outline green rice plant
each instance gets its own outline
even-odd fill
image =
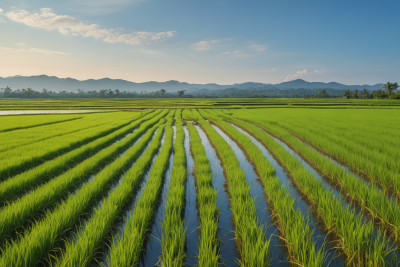
[[[259,123],[266,129],[285,142],[308,162],[315,167],[336,186],[340,188],[345,196],[347,196],[355,205],[359,206],[364,213],[370,218],[372,222],[375,222],[382,231],[386,231],[399,243],[400,231],[400,210],[397,202],[389,198],[379,189],[372,185],[368,185],[362,180],[351,174],[321,154],[292,135],[286,130],[273,125],[267,125]]]
[[[204,148],[201,142],[200,136],[195,128],[192,124],[188,124],[187,126],[190,133],[190,141],[191,149],[195,165],[196,189],[200,223],[200,242],[198,245],[199,252],[198,257],[199,266],[219,266],[219,246],[218,231],[219,209],[217,206],[217,192],[213,189],[212,178],[213,178],[210,163],[208,159]]]
[[[72,115],[42,115],[20,116],[4,116],[0,117],[0,133],[22,129],[25,129],[47,125],[61,123],[73,120],[78,120],[84,117],[79,114],[74,114]]]
[[[122,212],[124,207],[132,200],[140,187],[140,184],[144,175],[151,164],[152,159],[160,147],[164,124],[159,129],[153,140],[148,148],[143,154],[135,163],[133,167],[123,176],[121,182],[114,191],[111,192],[107,198],[103,200],[101,208],[96,210],[95,214],[87,223],[82,232],[78,233],[76,237],[76,241],[71,241],[66,244],[66,250],[62,257],[55,266],[89,266],[96,253],[98,248],[102,246],[102,243],[110,232],[117,219]]]
[[[235,232],[236,242],[240,255],[239,264],[242,266],[264,266],[269,265],[269,247],[270,239],[266,240],[265,232],[263,228],[258,225],[258,219],[254,202],[254,198],[250,194],[250,187],[246,179],[244,171],[240,168],[240,164],[229,145],[208,122],[204,120],[198,111],[193,111],[194,115],[198,118],[201,126],[210,139],[210,143],[216,148],[217,155],[220,157],[228,183],[228,187],[235,226]]]
[[[19,147],[60,136],[68,136],[68,134],[75,133],[90,128],[95,128],[102,125],[107,122],[111,122],[117,118],[118,118],[117,113],[110,113],[108,114],[90,114],[79,120],[72,120],[62,123],[47,125],[40,127],[16,130],[11,132],[6,132],[0,133],[0,139],[3,140],[0,144],[0,153],[14,148]],[[121,114],[121,119],[128,118],[132,119],[136,117],[136,114],[133,115],[129,114]]]
[[[185,120],[187,120],[192,121],[197,119],[193,116],[193,115],[192,111],[189,109],[183,109],[182,115],[182,119]]]
[[[181,117],[181,111],[180,109],[175,113],[176,137],[174,147],[174,158],[170,181],[170,186],[167,197],[167,201],[165,207],[165,215],[162,224],[163,233],[161,241],[162,254],[160,260],[161,266],[166,267],[182,266],[185,255],[185,244],[186,230],[184,227],[184,222],[182,217],[185,206],[185,192],[187,175],[186,162],[186,155],[184,146],[185,134]]]
[[[34,266],[52,249],[57,246],[56,242],[62,240],[63,233],[74,227],[78,219],[99,200],[100,197],[104,195],[113,180],[121,175],[128,166],[139,157],[152,137],[154,131],[158,128],[160,124],[164,123],[166,119],[161,119],[158,124],[145,134],[139,142],[127,150],[125,154],[117,159],[97,174],[95,178],[80,189],[75,196],[71,195],[52,212],[47,213],[45,218],[36,224],[29,230],[24,235],[18,242],[13,242],[5,248],[0,258],[0,266]],[[162,136],[159,132],[158,139]],[[159,141],[154,143],[159,144]]]
[[[131,123],[138,116],[120,113],[122,117],[111,116],[110,118],[109,114],[103,115],[103,119],[96,120],[97,127],[91,127],[90,125],[94,126],[94,123],[81,121],[80,123],[70,122],[79,125],[83,123],[89,126],[82,130],[66,135],[59,136],[38,142],[36,142],[8,150],[0,154],[0,180],[4,180],[15,175],[25,171],[44,162],[60,155],[93,140],[110,133],[112,129],[115,129]],[[67,130],[61,127],[60,132]],[[71,128],[78,128],[72,125]],[[64,125],[68,129],[68,125]],[[20,139],[24,139],[23,135]],[[29,137],[29,132],[27,134]]]
[[[346,264],[357,266],[385,266],[386,262],[390,260],[390,255],[391,249],[387,240],[383,238],[379,231],[375,237],[374,232],[374,227],[372,222],[364,222],[354,211],[344,207],[340,200],[324,187],[321,182],[315,179],[309,171],[293,156],[264,131],[249,123],[232,118],[232,121],[259,140],[264,146],[270,150],[281,164],[286,167],[292,178],[295,185],[306,199],[311,203],[327,231],[336,237],[337,246],[343,253],[346,259]]]
[[[117,235],[112,242],[110,250],[110,257],[108,261],[108,266],[136,266],[139,262],[143,246],[152,226],[156,210],[162,191],[162,187],[164,180],[164,174],[168,167],[168,162],[172,148],[173,136],[173,131],[171,123],[167,123],[165,142],[151,169],[147,182],[141,196],[135,204],[133,213],[129,219],[127,219],[122,235]]]
[[[231,125],[214,116],[210,116],[214,124],[222,130],[242,148],[249,160],[253,165],[257,174],[261,179],[266,193],[268,197],[268,203],[272,210],[273,217],[288,250],[289,254],[289,261],[300,266],[324,266],[324,246],[317,252],[315,245],[312,240],[312,232],[300,210],[296,210],[294,201],[284,187],[280,184],[280,180],[275,176],[275,170],[269,161],[263,155],[262,151],[247,137],[236,129]]]
[[[103,149],[124,136],[136,128],[142,123],[150,119],[160,112],[156,112],[140,118],[126,126],[115,131],[108,135],[100,138],[92,142],[72,151],[54,159],[46,162],[43,164],[26,172],[20,174],[12,178],[0,183],[0,206],[2,206],[27,192],[48,181],[56,175],[73,167],[81,161]]]
[[[168,111],[164,111],[159,115],[155,117],[151,120],[142,124],[133,134],[122,140],[118,143],[114,144],[109,147],[102,150],[92,157],[87,159],[73,168],[30,193],[0,210],[0,240],[4,240],[5,237],[12,235],[13,229],[23,226],[29,220],[33,219],[42,210],[55,205],[59,200],[68,196],[69,192],[73,190],[82,183],[87,180],[88,176],[104,165],[122,152],[131,145],[144,133],[152,126],[154,131],[157,126],[153,126],[159,122],[160,118],[164,117]],[[131,148],[136,151],[137,146]]]

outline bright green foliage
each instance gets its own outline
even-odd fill
[[[273,216],[278,221],[277,225],[283,235],[286,245],[290,255],[289,260],[303,266],[324,266],[324,246],[321,250],[316,251],[315,245],[312,241],[312,233],[309,226],[299,210],[295,210],[295,203],[286,190],[284,186],[281,186],[280,181],[275,174],[275,170],[269,161],[263,156],[262,152],[251,140],[228,123],[221,120],[214,116],[210,116],[222,130],[241,146],[254,166],[257,173],[261,178],[271,207],[273,207]]]
[[[323,186],[321,182],[315,179],[309,171],[293,156],[264,131],[253,125],[239,120],[233,120],[238,124],[259,139],[266,147],[270,149],[289,171],[296,185],[302,193],[312,203],[323,222],[328,232],[334,234],[337,238],[338,248],[342,250],[347,260],[348,264],[360,266],[384,266],[390,252],[388,242],[382,239],[382,235],[379,232],[377,237],[374,236],[374,225],[370,222],[364,223],[360,217],[355,214],[355,212],[344,208],[339,199]]]
[[[82,120],[72,121],[60,124],[50,125],[31,129],[8,132],[0,134],[0,140],[10,142],[15,145],[18,144],[18,146],[0,153],[0,181],[22,172],[29,168],[39,164],[46,160],[59,156],[59,155],[79,146],[86,143],[108,134],[115,130],[132,122],[138,116],[127,113],[119,117],[117,113],[100,114],[91,114],[91,116],[97,116],[95,121],[91,121],[90,117],[86,120]],[[55,125],[59,128],[57,132],[62,135],[53,137],[37,142],[21,145],[19,141],[28,140],[30,136],[29,132],[33,130],[38,131],[38,137],[41,134],[45,135],[50,133],[44,132],[44,128],[50,128],[45,131],[53,132]],[[11,139],[3,139],[5,134],[19,138],[14,144]],[[69,131],[71,134],[63,135],[64,131]]]
[[[163,234],[161,242],[162,251],[161,260],[161,266],[167,267],[182,266],[185,255],[185,251],[184,251],[186,231],[182,217],[185,206],[185,192],[187,175],[186,164],[186,155],[184,146],[185,134],[181,117],[181,110],[177,110],[175,115],[176,133],[176,137],[174,147],[174,158],[170,181],[170,187],[168,193],[165,209],[165,216],[162,223]]]
[[[47,125],[60,123],[72,120],[78,120],[84,117],[80,114],[75,114],[71,115],[41,115],[19,116],[0,116],[0,132],[14,131],[20,129],[25,129]]]
[[[155,207],[157,207],[161,194],[165,171],[167,170],[169,159],[173,144],[173,130],[171,124],[171,120],[167,124],[165,141],[161,149],[160,153],[157,157],[151,170],[141,197],[136,202],[132,216],[127,221],[122,236],[119,235],[113,239],[110,251],[110,259],[108,259],[108,266],[134,266],[138,265],[143,245],[151,227],[155,214]],[[144,158],[148,155],[143,155],[142,158]]]
[[[196,120],[195,116],[194,116],[192,111],[189,109],[184,109],[182,113],[182,119],[191,121]]]
[[[101,167],[130,146],[144,133],[153,125],[157,123],[162,117],[166,115],[166,111],[149,121],[142,124],[140,128],[131,135],[119,142],[111,146],[100,151],[100,152],[84,161],[68,171],[40,187],[31,193],[19,199],[13,203],[0,210],[0,240],[4,240],[4,237],[11,234],[13,229],[21,226],[28,220],[34,218],[39,211],[49,207],[54,206],[55,202],[67,195],[78,186],[87,180],[88,176],[94,172],[97,168]]]
[[[236,240],[241,257],[239,261],[241,266],[265,266],[269,264],[268,255],[268,249],[270,240],[266,241],[264,229],[258,225],[258,221],[254,199],[250,194],[250,186],[247,182],[244,171],[240,168],[240,164],[229,145],[216,131],[208,122],[204,120],[198,111],[194,111],[194,115],[198,118],[201,125],[209,137],[212,144],[214,145],[223,165],[228,183],[228,187],[233,214],[234,222],[236,227],[235,232]]]
[[[201,142],[200,135],[192,124],[188,124],[188,129],[190,133],[190,143],[194,161],[195,163],[195,171],[197,194],[197,200],[200,217],[200,244],[198,244],[199,253],[198,258],[199,266],[219,266],[219,249],[218,228],[219,210],[217,207],[217,191],[213,189],[212,180],[213,177],[209,160],[208,159],[204,148]]]
[[[95,254],[98,247],[101,247],[102,243],[114,225],[123,208],[128,202],[132,200],[140,187],[140,183],[145,173],[150,166],[153,157],[159,148],[165,125],[161,125],[158,130],[148,149],[144,152],[143,156],[138,159],[134,165],[123,177],[121,182],[115,190],[104,200],[100,209],[97,209],[95,215],[91,218],[82,231],[76,237],[76,242],[70,242],[66,244],[66,251],[57,266],[89,266]]]
[[[23,194],[41,184],[48,181],[55,175],[69,169],[82,160],[106,147],[127,134],[144,122],[154,117],[160,111],[155,112],[137,120],[136,120],[130,124],[92,142],[70,152],[60,156],[26,172],[20,174],[5,181],[0,184],[0,205],[3,205],[5,201],[9,201],[21,196]]]
[[[95,178],[80,189],[75,196],[71,195],[51,213],[48,213],[44,219],[36,224],[29,230],[25,234],[18,242],[9,244],[1,255],[0,262],[0,266],[36,266],[37,262],[51,250],[55,246],[57,241],[63,236],[62,233],[75,226],[77,221],[81,215],[96,203],[99,199],[107,190],[113,180],[121,175],[126,168],[135,160],[140,156],[149,141],[150,141],[154,131],[159,127],[156,125],[143,136],[138,143],[127,150],[125,154],[117,159],[97,174]],[[157,118],[158,125],[162,124],[166,120]],[[44,192],[37,189],[35,192]],[[51,193],[47,191],[44,193]]]

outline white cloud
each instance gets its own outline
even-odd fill
[[[68,35],[88,37],[92,37],[96,39],[100,39],[109,43],[124,43],[132,45],[139,45],[165,41],[167,39],[173,37],[176,33],[175,31],[159,32],[136,32],[129,34],[124,34],[117,30],[113,29],[105,29],[96,24],[91,24],[77,19],[71,16],[65,15],[57,15],[49,8],[42,8],[39,13],[31,13],[25,10],[20,10],[7,12],[5,16],[14,21],[22,23],[28,26],[40,28],[48,30],[58,30],[61,34]]]
[[[216,40],[211,40],[213,41],[201,41],[197,43],[191,45],[192,49],[195,50],[199,51],[210,50],[213,46],[212,44],[218,43],[220,41]]]
[[[4,12],[2,11],[4,10],[0,8],[0,13]]]
[[[279,71],[282,69],[279,67],[275,68],[274,68],[269,71],[273,72]]]
[[[236,54],[240,52],[239,50],[236,50],[234,51],[221,53],[224,55]]]
[[[39,54],[51,56],[60,55],[70,55],[67,53],[57,51],[42,49],[37,48],[23,49],[10,48],[4,47],[0,47],[0,52],[15,53],[22,53]]]
[[[24,47],[27,46],[25,43],[21,42],[20,43],[16,43],[16,45],[20,47]]]
[[[307,76],[311,76],[325,74],[327,73],[327,70],[324,70],[324,69],[312,71],[310,72],[305,69],[302,71],[298,71],[293,75],[287,75],[283,82],[289,81],[297,79],[301,79]]]
[[[265,50],[266,50],[266,45],[258,45],[254,44],[248,47],[254,50],[254,51],[261,52]]]
[[[157,51],[145,49],[140,49],[141,52],[147,54],[155,56],[163,54],[162,53]]]

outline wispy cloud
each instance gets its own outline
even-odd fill
[[[68,53],[62,52],[44,49],[34,48],[24,49],[20,49],[4,47],[0,47],[0,52],[15,53],[23,53],[38,54],[50,56],[61,55],[71,55]]]
[[[312,71],[310,72],[305,69],[301,71],[297,71],[294,75],[287,75],[283,82],[289,81],[297,79],[301,79],[307,76],[311,76],[318,75],[326,74],[327,72],[327,70],[323,69]]]
[[[162,53],[157,51],[145,49],[140,49],[141,52],[145,54],[154,55],[152,56],[162,55]]]
[[[239,50],[234,50],[236,51],[225,52],[221,54],[226,55],[236,54],[240,52]]]
[[[42,8],[39,13],[31,13],[25,10],[20,10],[7,12],[5,16],[11,20],[22,23],[28,26],[40,28],[48,30],[58,30],[61,34],[68,35],[88,37],[92,37],[96,39],[100,39],[109,43],[123,43],[133,45],[139,45],[162,42],[172,37],[176,34],[176,31],[158,32],[148,32],[142,31],[129,34],[122,34],[119,30],[102,28],[98,25],[82,21],[68,15],[57,15],[49,8]]]
[[[212,49],[214,47],[213,43],[214,44],[219,42],[219,40],[214,40],[210,41],[201,41],[197,43],[191,45],[192,49],[197,51],[201,51],[208,50]]]
[[[253,50],[258,52],[262,52],[262,51],[266,50],[266,45],[260,45],[254,44],[248,47]]]
[[[17,43],[16,42],[16,46],[22,47],[26,47],[27,45],[25,43],[21,42]]]

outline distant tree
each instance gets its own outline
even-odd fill
[[[361,96],[364,100],[365,99],[369,98],[369,91],[368,90],[364,88],[361,94]]]
[[[388,82],[382,86],[382,89],[387,91],[389,96],[389,98],[391,94],[399,88],[399,86],[397,82],[393,83]]]
[[[352,95],[352,97],[356,99],[356,98],[360,97],[358,95],[359,90],[357,89],[356,88]]]
[[[45,88],[42,89],[43,94],[47,94],[48,90]]]
[[[178,94],[178,96],[183,96],[185,91],[187,90],[182,90],[177,92]]]
[[[12,89],[8,86],[5,88],[4,89],[4,95],[7,96],[11,94],[12,93]]]
[[[346,98],[351,98],[351,93],[349,89],[348,89],[343,93],[343,97]]]
[[[162,95],[163,94],[164,95],[166,91],[165,89],[161,89],[160,91]]]

